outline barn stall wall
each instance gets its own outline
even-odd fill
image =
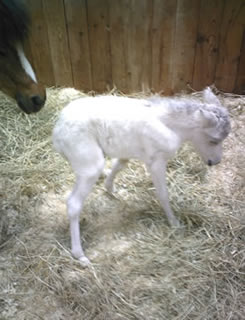
[[[218,89],[228,92],[245,93],[245,0],[232,1],[228,0],[51,0],[27,0],[32,17],[33,23],[30,38],[27,44],[27,52],[40,80],[48,86],[69,86],[88,91],[102,92],[115,87],[126,93],[135,92],[150,89],[156,92],[162,91],[167,94],[181,91],[189,85],[197,91],[208,85],[214,83]]]

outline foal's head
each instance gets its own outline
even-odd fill
[[[211,166],[217,164],[221,161],[222,155],[222,145],[223,141],[228,135],[231,129],[229,117],[227,110],[223,108],[220,102],[217,97],[213,94],[209,87],[204,92],[204,103],[203,107],[197,111],[198,115],[197,115],[200,125],[199,130],[194,133],[193,138],[193,142],[196,148],[205,162],[206,163]]]
[[[23,1],[19,0],[1,0],[0,3],[0,90],[1,90],[16,100],[19,106],[24,112],[29,113],[36,112],[40,110],[44,104],[46,99],[46,95],[44,87],[39,83],[38,85],[34,72],[25,55],[22,46],[22,44],[27,34],[29,23],[29,16]]]

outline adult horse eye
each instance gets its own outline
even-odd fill
[[[6,55],[6,51],[2,48],[0,48],[0,56],[5,57]]]

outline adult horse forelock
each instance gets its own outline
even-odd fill
[[[39,110],[44,106],[46,98],[45,88],[39,83],[38,83],[34,72],[24,53],[23,47],[23,43],[27,36],[30,24],[30,18],[26,3],[22,0],[0,0],[0,90],[16,100],[20,108],[27,114],[40,111]]]

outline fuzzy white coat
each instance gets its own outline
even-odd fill
[[[71,102],[62,112],[53,132],[53,140],[56,150],[64,156],[70,163],[76,175],[76,183],[67,203],[68,215],[70,220],[72,251],[73,255],[85,264],[89,262],[84,254],[80,240],[79,217],[83,207],[84,200],[103,171],[106,156],[118,159],[114,164],[111,172],[106,179],[105,184],[108,191],[113,192],[113,181],[118,171],[124,167],[129,159],[134,158],[142,160],[146,165],[151,174],[158,198],[167,216],[170,225],[179,227],[179,222],[171,210],[169,202],[165,179],[165,172],[168,159],[172,157],[184,141],[191,141],[199,152],[205,162],[210,165],[219,163],[222,155],[222,141],[228,134],[230,130],[230,124],[227,111],[221,106],[219,101],[208,87],[204,92],[204,102],[193,99],[181,98],[168,98],[136,99],[124,97],[110,96],[87,97]]]

